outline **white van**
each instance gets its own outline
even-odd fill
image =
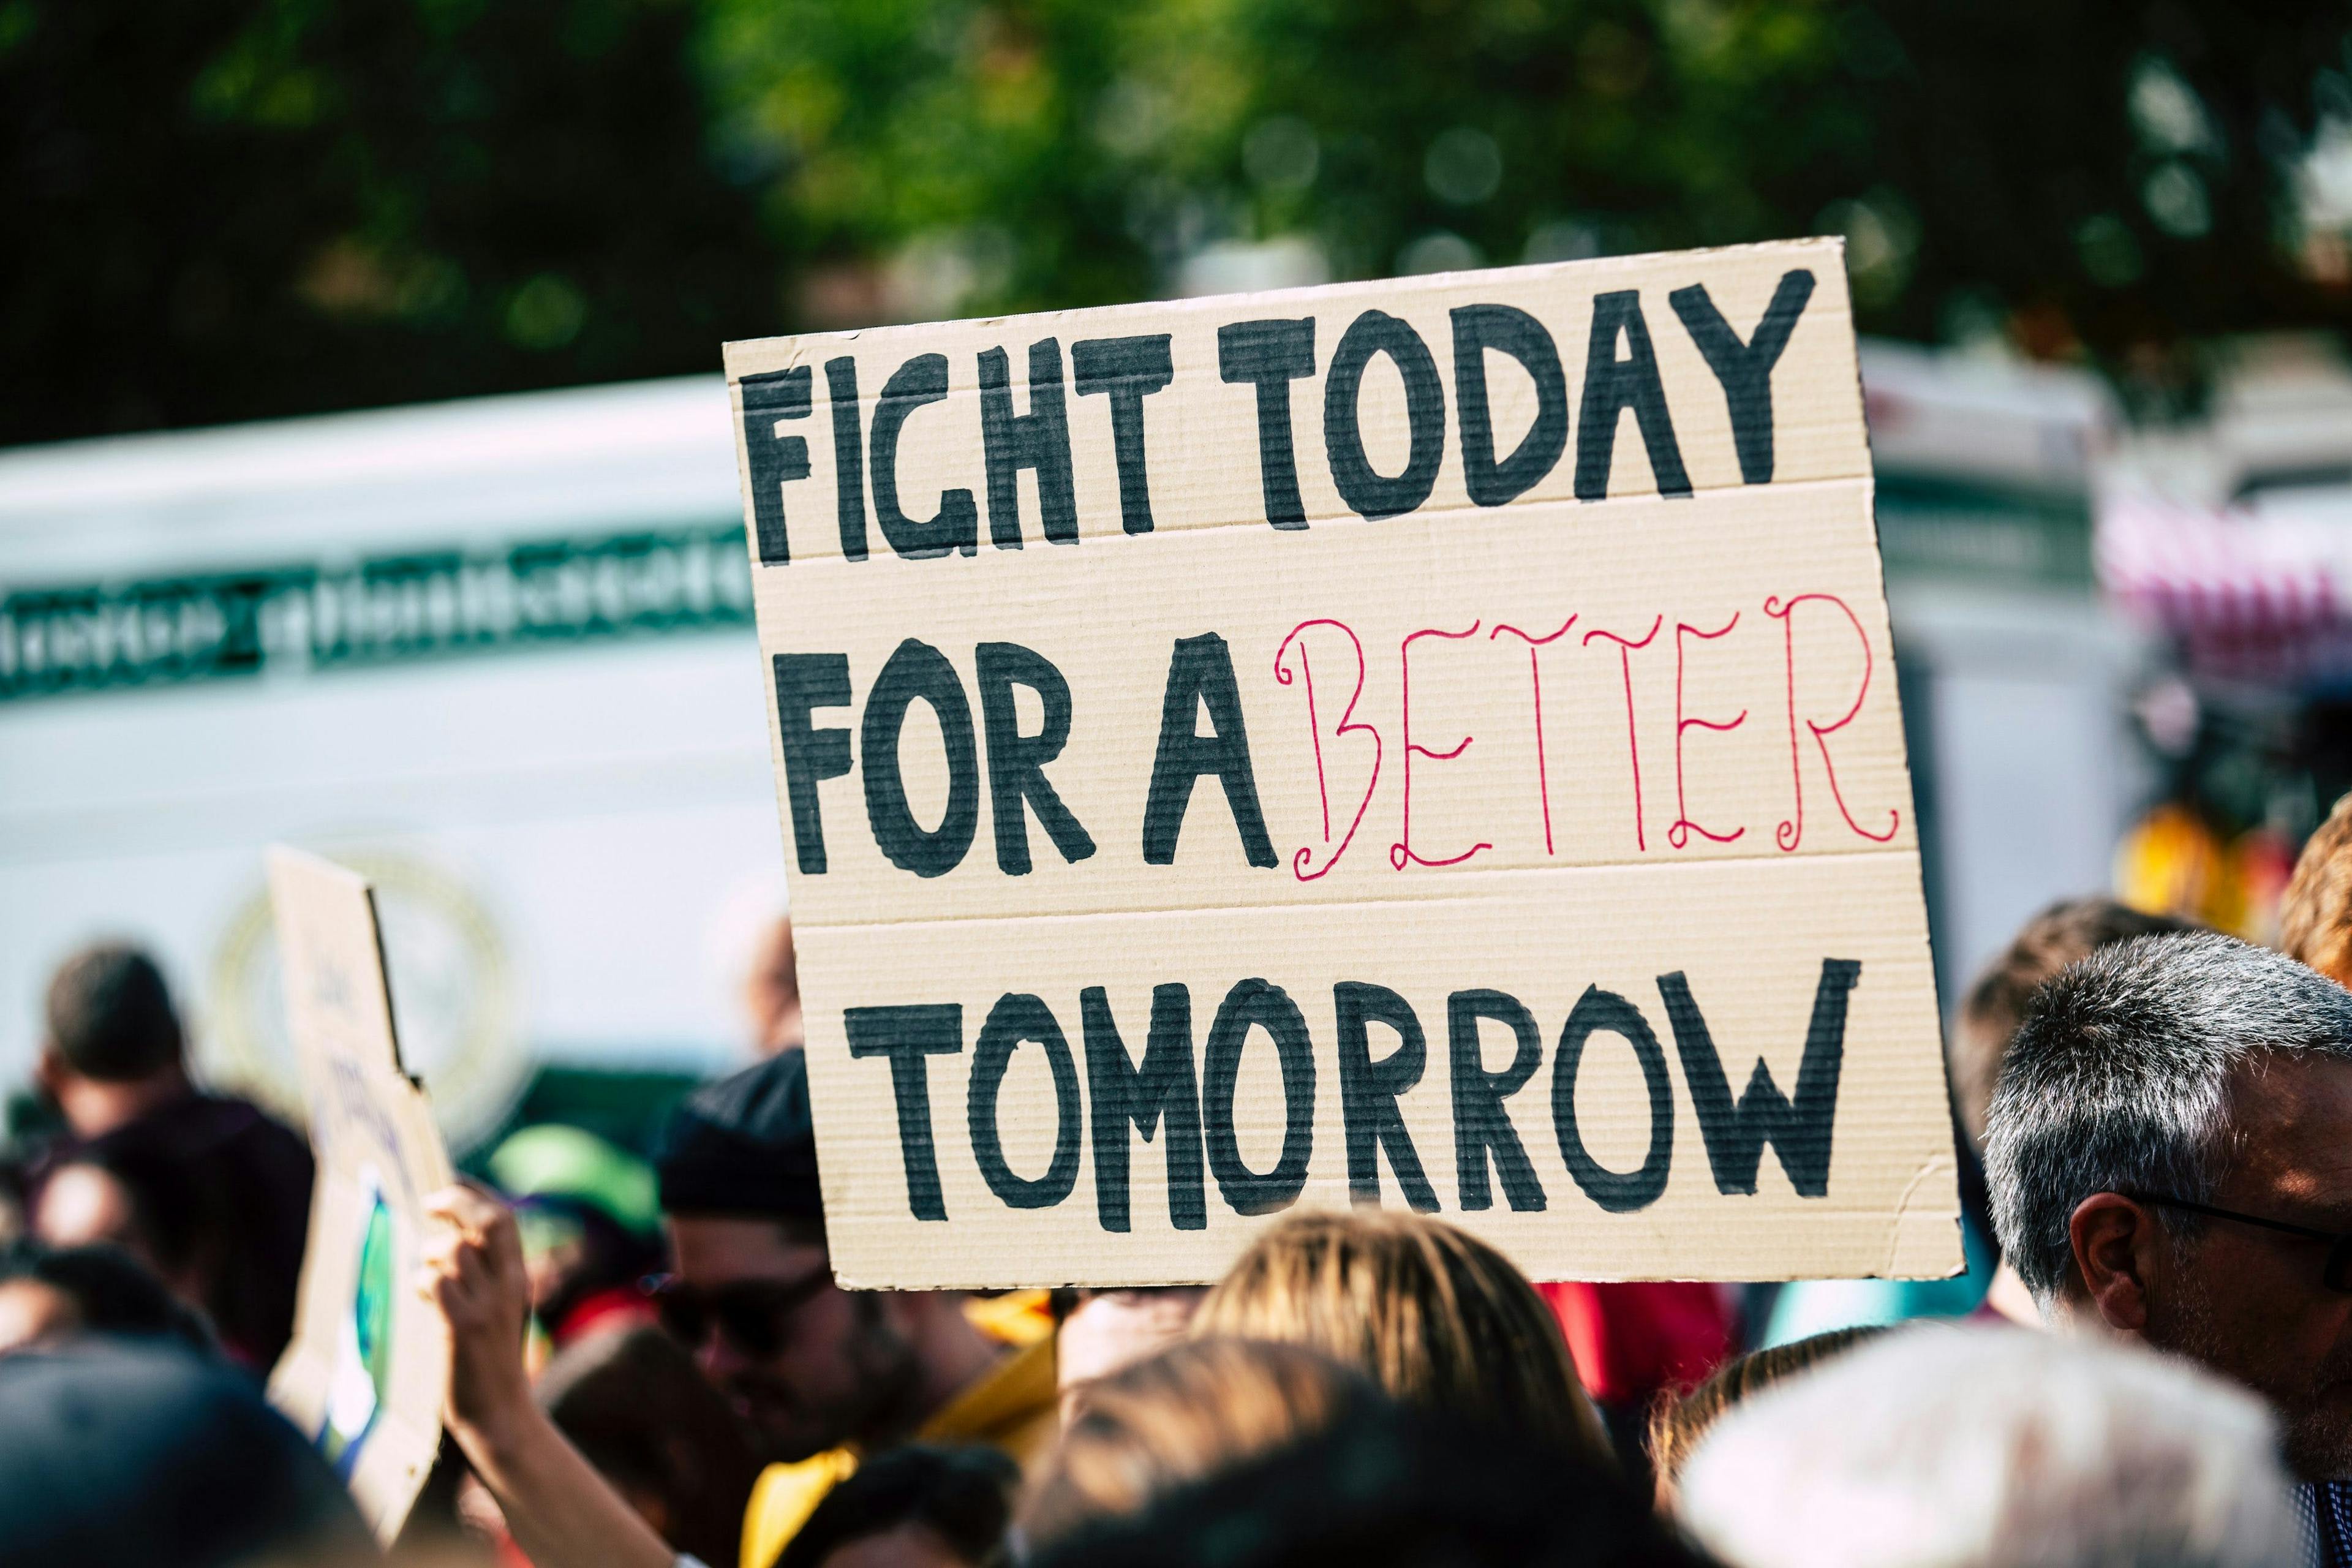
[[[726,391],[713,376],[0,452],[0,1086],[21,1085],[37,1049],[42,987],[55,962],[94,935],[124,935],[150,946],[176,984],[207,1072],[285,1101],[293,1093],[263,891],[262,847],[289,840],[344,858],[379,879],[404,1045],[460,1145],[501,1120],[534,1058],[709,1071],[743,1051],[740,972],[785,895]]]

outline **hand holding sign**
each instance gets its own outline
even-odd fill
[[[469,1186],[449,1185],[430,1197],[425,1206],[435,1224],[415,1279],[416,1300],[430,1303],[447,1328],[451,1348],[447,1411],[449,1429],[475,1474],[498,1501],[515,1542],[538,1568],[671,1568],[679,1560],[661,1538],[569,1442],[537,1402],[524,1370],[523,1338],[531,1303],[520,1237],[513,1215],[496,1199]]]
[[[435,1303],[448,1324],[452,1356],[447,1420],[453,1430],[494,1429],[509,1423],[532,1399],[524,1363],[524,1345],[531,1303],[520,1236],[511,1215],[494,1198],[464,1185],[447,1187],[426,1200],[424,1212],[437,1223],[422,1247],[417,1285],[421,1293]]]

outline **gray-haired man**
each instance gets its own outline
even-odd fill
[[[2053,1325],[2106,1331],[2194,1359],[2263,1395],[2280,1420],[2286,1460],[2310,1486],[2315,1563],[2352,1565],[2352,994],[2293,960],[2216,934],[2147,937],[2108,947],[2070,968],[2043,988],[2009,1051],[1988,1120],[1987,1172],[1996,1227],[2005,1252]]]

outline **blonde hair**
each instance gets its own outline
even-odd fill
[[[1034,1484],[1019,1520],[1019,1531],[1032,1547],[1051,1542],[1097,1521],[1140,1512],[1166,1492],[1333,1427],[1349,1415],[1382,1404],[1378,1393],[1364,1378],[1326,1357],[1295,1345],[1207,1338],[1179,1345],[1085,1384],[1076,1413]]]
[[[1648,1418],[1647,1443],[1661,1506],[1670,1502],[1685,1462],[1717,1421],[1736,1406],[1763,1390],[1832,1359],[1885,1331],[1885,1325],[1865,1325],[1837,1329],[1780,1345],[1770,1346],[1736,1357],[1683,1395],[1663,1394]]]
[[[2281,905],[2279,944],[2284,952],[2340,984],[2352,984],[2352,794],[2336,802],[2328,817],[2311,837],[2299,856]]]
[[[1303,1344],[1360,1369],[1399,1401],[1503,1425],[1604,1458],[1611,1451],[1597,1412],[1584,1391],[1558,1321],[1531,1284],[1493,1247],[1458,1229],[1419,1215],[1363,1209],[1295,1215],[1261,1234],[1204,1299],[1193,1320],[1192,1332]]]

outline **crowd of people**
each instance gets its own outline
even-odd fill
[[[1491,1246],[1432,1216],[1377,1208],[1291,1214],[1265,1226],[1211,1288],[998,1293],[848,1291],[833,1279],[788,929],[780,931],[751,985],[761,1058],[684,1100],[650,1162],[571,1127],[527,1128],[487,1159],[487,1180],[438,1194],[415,1288],[437,1308],[452,1348],[443,1455],[392,1554],[415,1562],[562,1568],[1090,1568],[1097,1564],[1724,1564],[1730,1568],[2078,1568],[2352,1563],[2352,798],[2306,847],[2274,952],[2094,897],[2039,915],[1960,1001],[1948,1050],[1969,1270],[1955,1281],[1817,1281],[1782,1287],[1533,1284]],[[67,962],[49,989],[37,1082],[58,1129],[6,1166],[0,1205],[0,1563],[360,1563],[378,1553],[332,1467],[262,1399],[261,1381],[290,1334],[311,1172],[303,1141],[249,1104],[198,1087],[163,976],[137,950],[104,944]]]

